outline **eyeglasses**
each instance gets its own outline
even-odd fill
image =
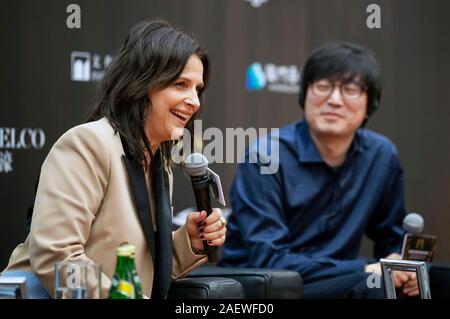
[[[324,98],[329,96],[334,90],[335,86],[338,86],[341,95],[344,99],[349,100],[356,100],[360,98],[362,94],[366,89],[359,84],[350,82],[351,83],[340,84],[332,83],[331,81],[322,79],[311,84],[311,89],[313,94],[318,97]]]

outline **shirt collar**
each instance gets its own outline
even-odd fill
[[[297,127],[296,133],[296,140],[298,156],[299,161],[303,163],[313,163],[315,162],[324,163],[324,162],[315,144],[310,135],[308,124],[304,121],[300,121]],[[364,134],[364,129],[358,129],[355,135],[355,137],[350,147],[349,154],[356,152],[362,153],[364,150],[365,141],[363,136]]]

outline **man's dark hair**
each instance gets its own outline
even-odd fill
[[[315,50],[306,62],[303,68],[300,86],[299,103],[302,109],[304,109],[307,90],[309,85],[320,79],[328,79],[345,83],[351,82],[357,80],[368,94],[367,115],[370,116],[378,109],[381,95],[381,86],[380,69],[377,61],[371,51],[364,47],[356,44],[348,43],[333,43]]]
[[[130,31],[118,53],[107,67],[105,75],[100,84],[100,95],[99,100],[94,108],[88,115],[87,121],[95,121],[105,116],[127,145],[127,151],[137,160],[148,165],[145,156],[145,150],[152,156],[150,144],[145,132],[145,117],[152,106],[148,96],[150,91],[157,89],[164,89],[178,79],[191,55],[197,55],[203,64],[203,78],[204,86],[199,93],[199,98],[202,102],[202,93],[208,84],[210,65],[206,51],[202,48],[194,38],[174,28],[165,21],[145,21],[137,24]],[[170,149],[173,144],[172,140],[160,144],[161,153],[166,163],[170,162]],[[186,128],[192,132],[193,128],[193,122],[197,113],[186,123]]]

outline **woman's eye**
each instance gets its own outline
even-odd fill
[[[184,82],[179,82],[175,84],[176,87],[181,88],[185,88],[186,87],[186,83]]]

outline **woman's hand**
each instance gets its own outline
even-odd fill
[[[186,227],[193,251],[197,254],[204,254],[204,248],[203,241],[207,241],[208,245],[213,246],[221,246],[224,244],[226,235],[226,221],[222,214],[221,210],[218,208],[214,208],[212,212],[208,217],[206,211],[189,213],[186,219]]]

